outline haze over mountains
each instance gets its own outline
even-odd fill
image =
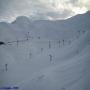
[[[86,12],[88,13],[78,15],[70,18],[66,20],[58,20],[54,21],[46,20],[41,20],[33,21],[26,17],[22,16],[18,17],[15,21],[11,23],[1,22],[0,25],[0,41],[4,42],[5,44],[4,45],[0,45],[0,87],[5,86],[9,86],[13,87],[14,85],[18,86],[20,90],[90,90],[90,84],[89,86],[90,80],[90,30],[90,11]],[[5,65],[6,63],[7,65],[7,70],[6,72]]]

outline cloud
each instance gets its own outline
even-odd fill
[[[10,21],[14,20],[17,16],[27,16],[31,18],[32,17],[39,19],[64,19],[77,14],[87,12],[85,11],[90,10],[90,0],[0,0],[0,20],[5,20]]]

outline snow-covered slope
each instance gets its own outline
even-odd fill
[[[69,19],[61,21],[53,21],[43,20],[35,21],[31,21],[26,17],[19,17],[12,23],[0,23],[0,41],[6,42],[5,43],[5,45],[0,45],[0,88],[3,87],[9,86],[13,87],[14,86],[18,86],[20,90],[90,90],[90,84],[89,86],[90,80],[90,29],[90,12],[86,12],[88,13],[82,15],[78,15]],[[7,63],[7,68],[6,66]]]

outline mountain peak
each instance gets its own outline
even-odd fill
[[[30,22],[30,19],[28,17],[24,16],[19,16],[19,18],[18,16],[14,22],[12,22],[12,24],[16,23],[21,24],[26,24]]]

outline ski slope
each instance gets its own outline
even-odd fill
[[[86,12],[88,13],[82,15],[78,15],[69,19],[62,21],[50,21],[46,20],[34,21],[30,21],[28,18],[24,17],[18,17],[15,22],[9,23],[1,22],[0,25],[0,41],[6,42],[5,43],[5,45],[0,45],[0,87],[4,87],[9,86],[13,87],[14,86],[18,86],[20,90],[90,90],[90,84],[89,86],[90,80],[90,52],[90,23],[90,19],[88,19],[90,16],[90,12]],[[6,69],[5,64],[7,64],[7,72]]]

